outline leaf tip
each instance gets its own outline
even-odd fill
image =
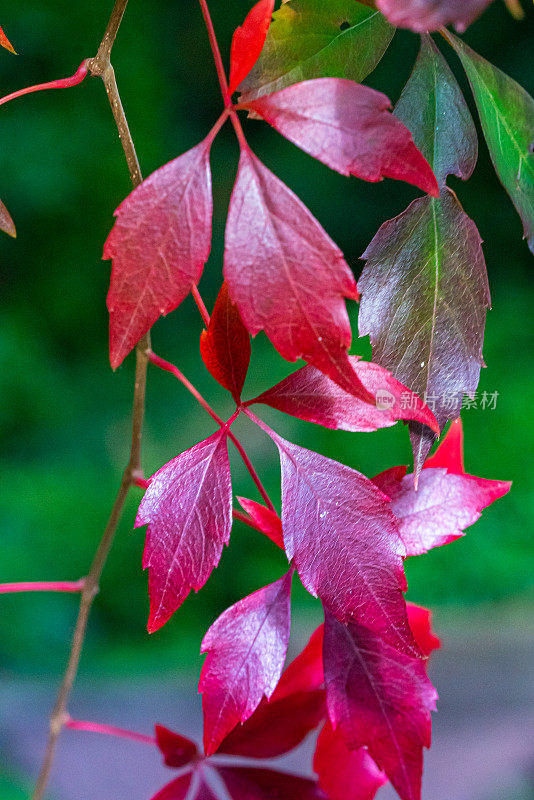
[[[0,26],[0,45],[5,49],[15,55],[19,55],[15,50]]]
[[[154,633],[158,630],[165,624],[165,620],[160,620],[155,616],[150,615],[147,624],[147,630],[148,634]]]
[[[0,230],[4,231],[4,232],[12,238],[16,240],[17,236],[16,230],[14,224],[11,219],[10,221],[9,219],[9,223],[0,225]]]
[[[0,229],[13,238],[16,238],[16,231],[14,223],[7,209],[4,204],[0,200]]]

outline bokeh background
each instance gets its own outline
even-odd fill
[[[132,356],[113,374],[108,364],[106,295],[111,265],[100,258],[115,208],[131,189],[125,162],[101,81],[89,79],[74,89],[30,95],[1,108],[0,194],[16,222],[18,239],[0,238],[2,321],[0,328],[1,529],[0,581],[74,579],[85,574],[108,515],[128,452],[133,369]],[[441,762],[432,762],[428,798],[439,800],[439,775],[447,797],[493,800],[533,798],[534,753],[525,752],[480,794],[480,781],[457,785],[444,758],[461,759],[465,741],[454,756],[447,748],[461,726],[453,714],[473,716],[479,702],[485,722],[472,740],[480,745],[479,770],[496,758],[482,736],[510,711],[510,739],[524,742],[526,720],[512,710],[532,698],[534,515],[531,460],[534,449],[533,297],[532,262],[517,214],[495,176],[482,140],[478,165],[471,181],[449,180],[482,235],[494,306],[488,315],[480,391],[499,392],[495,410],[465,410],[466,469],[484,477],[514,480],[513,491],[486,512],[464,539],[406,563],[410,599],[431,606],[446,647],[438,660],[439,686],[453,737],[443,742]],[[91,618],[75,702],[81,702],[86,716],[122,724],[129,720],[148,731],[156,718],[185,732],[183,722],[199,729],[199,709],[185,711],[200,666],[199,645],[204,631],[225,607],[281,574],[284,558],[267,540],[236,523],[230,546],[201,594],[190,597],[166,627],[151,637],[146,634],[147,580],[141,569],[143,530],[131,530],[141,490],[134,490],[126,509]],[[120,90],[144,176],[200,141],[217,118],[222,104],[207,39],[195,0],[131,0],[112,55]],[[77,603],[75,595],[2,595],[0,603],[0,709],[0,796],[24,798],[42,748],[47,715],[67,654]],[[362,267],[359,257],[381,223],[402,211],[417,192],[407,185],[389,180],[375,185],[341,177],[308,157],[261,122],[245,122],[252,148],[305,202],[342,249],[357,276]],[[73,74],[81,60],[96,53],[112,0],[73,4],[70,0],[26,0],[3,9],[0,22],[20,55],[0,51],[1,95],[24,86]],[[143,459],[146,475],[214,430],[211,420],[170,375],[150,369]],[[286,437],[372,475],[392,465],[411,461],[409,438],[402,424],[371,435],[327,431],[264,409],[261,413]],[[514,22],[499,0],[464,35],[471,46],[534,93],[534,14],[530,3],[524,22]],[[232,412],[230,401],[201,365],[197,342],[202,328],[196,308],[190,300],[153,327],[153,350],[179,365],[223,416]],[[212,153],[215,207],[213,249],[199,287],[210,308],[220,286],[225,215],[239,153],[229,124],[215,141]],[[75,753],[56,776],[57,798],[145,797],[141,778],[127,790],[124,775],[111,793],[91,794],[81,777],[88,746],[96,764],[105,765],[105,748],[136,760],[130,748],[84,741],[77,762]],[[418,37],[400,30],[379,66],[366,82],[396,101],[417,55]],[[260,334],[256,339],[245,393],[250,397],[292,371]],[[271,442],[244,420],[236,425],[273,498],[280,491],[277,455]],[[211,0],[211,10],[223,52],[227,55],[232,31],[248,10],[250,0]],[[301,644],[320,618],[318,604],[294,583],[294,647]],[[235,458],[235,492],[256,498],[252,483]],[[454,53],[444,51],[473,105]],[[354,338],[353,351],[370,356],[369,340]],[[501,755],[504,746],[497,736],[493,749]],[[349,310],[356,331],[356,305]]]

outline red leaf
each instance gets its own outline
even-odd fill
[[[223,779],[232,800],[327,800],[315,781],[286,773],[265,769],[238,767],[217,767],[217,770]]]
[[[220,800],[218,794],[215,794],[211,787],[201,779],[193,795],[187,800]]]
[[[316,690],[323,686],[324,678],[322,657],[323,653],[323,625],[321,625],[312,634],[308,643],[301,653],[291,662],[282,675],[271,700],[280,700],[298,692]]]
[[[426,661],[411,657],[392,648],[378,634],[353,621],[342,625],[326,610],[325,621],[324,665],[329,716],[335,729],[339,729],[349,749],[367,748],[370,754],[387,775],[402,800],[416,800],[420,799],[422,763],[422,748],[430,746],[431,730],[430,711],[435,710],[437,694],[426,674]]]
[[[375,476],[372,480],[380,489],[383,493],[389,497],[391,497],[391,492],[397,492],[397,484],[404,478],[407,473],[407,467],[403,465],[392,467]]]
[[[290,362],[302,357],[333,379],[346,390],[369,402],[374,401],[354,372],[346,352],[351,340],[351,329],[343,297],[357,298],[356,284],[341,252],[308,210],[292,191],[262,164],[250,150],[242,148],[238,173],[231,199],[226,229],[225,261],[224,272],[231,296],[238,307],[246,326],[253,336],[263,329],[280,354]]]
[[[272,758],[287,752],[297,746],[311,730],[315,728],[326,713],[323,685],[324,681],[322,660],[323,626],[321,625],[312,635],[307,645],[285,670],[274,692],[269,700],[264,699],[250,719],[241,725],[237,725],[223,741],[217,752],[258,758]]]
[[[282,519],[284,540],[287,557],[295,566],[304,585],[312,595],[319,596],[329,610],[341,620],[353,618],[381,635],[394,646],[411,653],[418,653],[409,627],[402,593],[407,588],[402,565],[405,549],[399,536],[397,523],[390,509],[388,500],[369,479],[351,468],[286,441],[271,431],[271,436],[279,448],[282,474]]]
[[[150,799],[152,800],[185,800],[191,784],[192,775],[189,773],[186,775],[182,775],[169,783],[165,786]]]
[[[151,800],[187,800],[215,800],[219,799],[201,776],[188,773],[172,781],[156,794]],[[189,793],[190,788],[193,790]]]
[[[211,240],[212,198],[209,158],[211,138],[208,137],[194,148],[157,170],[125,199],[115,212],[117,220],[104,246],[104,258],[113,260],[111,283],[106,304],[110,313],[110,360],[113,368],[118,367],[124,358],[161,315],[165,315],[177,307],[199,281],[210,250]]]
[[[274,8],[274,0],[259,0],[249,12],[243,24],[235,30],[232,41],[231,50],[231,60],[229,90],[230,94],[236,91],[241,82],[246,78],[258,59],[264,45]]]
[[[163,726],[156,724],[155,729],[157,745],[163,755],[165,764],[170,767],[178,768],[184,766],[194,760],[198,754],[198,750],[196,744],[192,741],[174,732]]]
[[[491,0],[440,0],[432,0],[377,0],[377,8],[385,15],[389,22],[397,27],[408,28],[418,33],[423,33],[440,29],[441,27],[453,24],[458,32],[462,33],[484,10],[490,4]]]
[[[230,391],[234,400],[239,403],[250,360],[251,349],[249,334],[242,321],[238,310],[229,297],[226,283],[223,283],[214,307],[207,330],[203,331],[200,340],[200,350],[203,361],[211,375],[225,388]]]
[[[192,780],[192,773],[187,773],[170,782],[154,795],[150,800],[186,800]],[[200,800],[199,796],[196,796],[195,800]],[[209,798],[205,798],[205,800],[209,800]]]
[[[8,39],[5,34],[2,28],[0,26],[0,45],[11,52],[11,53],[16,54],[16,52]]]
[[[419,555],[434,547],[447,544],[462,536],[465,528],[475,523],[479,518],[483,509],[508,492],[511,482],[490,480],[455,472],[448,472],[444,467],[429,467],[427,462],[420,476],[417,490],[414,485],[413,475],[404,475],[404,467],[394,468],[376,476],[372,481],[391,498],[391,509],[398,519],[400,535],[406,547],[407,556]],[[463,467],[463,455],[458,448],[461,444],[461,428],[456,426],[452,429],[451,440],[446,435],[442,444],[430,461],[436,463],[450,464],[453,470]]]
[[[11,217],[7,209],[4,204],[0,200],[0,230],[1,230],[9,235],[14,238],[16,237],[16,231],[15,226]]]
[[[375,397],[374,404],[367,403],[343,390],[339,385],[310,365],[301,368],[273,387],[244,405],[250,405],[255,402],[266,404],[290,415],[334,429],[364,432],[394,425],[397,420],[416,420],[430,427],[439,435],[439,428],[432,412],[419,398],[393,377],[389,371],[372,362],[360,361],[358,356],[349,356],[349,360],[356,374],[364,386]],[[409,397],[409,404],[403,401]]]
[[[214,753],[222,741],[237,723],[246,721],[253,713],[264,696],[271,697],[281,675],[287,651],[291,621],[290,597],[292,569],[287,574],[274,583],[259,590],[227,609],[210,628],[203,639],[201,652],[208,653],[200,675],[199,692],[203,692],[204,733],[204,747],[207,755]]]
[[[219,561],[224,544],[228,544],[232,522],[232,495],[230,469],[227,448],[226,432],[221,429],[211,436],[173,459],[154,474],[139,507],[135,526],[148,525],[142,568],[149,568],[150,615],[148,625],[149,633],[163,626],[193,588],[196,592],[202,587]]]
[[[432,632],[431,621],[432,616],[430,610],[426,608],[407,601],[408,620],[415,639],[422,653],[428,658],[434,649],[439,649],[441,646],[441,640]]]
[[[368,753],[363,747],[353,751],[347,748],[339,731],[334,731],[328,720],[318,737],[313,765],[314,771],[319,775],[319,782],[321,786],[331,800],[373,800],[378,789],[388,781],[385,774],[381,771]]]
[[[257,113],[283,135],[303,150],[343,175],[352,175],[373,182],[389,177],[407,181],[437,197],[439,193],[437,182],[430,166],[415,145],[408,129],[390,112],[391,104],[385,95],[370,88],[342,78],[325,77],[298,83],[271,94],[245,103],[245,107]]]
[[[452,421],[446,434],[441,441],[433,455],[426,460],[423,468],[433,468],[444,467],[449,473],[456,474],[465,474],[463,450],[463,428],[461,418]]]
[[[242,725],[237,725],[222,742],[217,752],[254,758],[274,758],[289,752],[301,743],[306,736],[317,726],[324,717],[326,712],[324,689],[297,692],[279,700],[274,699],[274,694],[269,701],[263,700],[253,715]]]
[[[265,506],[255,501],[241,497],[237,497],[239,503],[252,520],[257,527],[280,548],[284,549],[282,530],[282,523],[278,515]]]

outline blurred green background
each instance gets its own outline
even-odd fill
[[[132,356],[113,374],[108,364],[106,295],[111,265],[100,258],[115,208],[130,190],[129,177],[102,83],[89,78],[75,89],[30,95],[2,107],[0,194],[17,225],[18,239],[0,238],[2,317],[0,332],[1,524],[0,581],[78,578],[86,572],[107,518],[127,456],[134,366]],[[530,461],[534,447],[532,345],[532,257],[522,239],[521,222],[494,174],[483,142],[477,168],[470,182],[450,181],[483,236],[494,307],[487,319],[484,369],[479,390],[499,393],[496,410],[465,410],[466,466],[478,476],[514,480],[513,492],[490,509],[464,539],[407,563],[410,599],[438,608],[528,604],[532,599],[534,512]],[[202,593],[190,597],[166,627],[151,637],[146,634],[147,576],[140,570],[144,531],[131,529],[141,490],[132,491],[91,618],[82,674],[164,672],[199,667],[199,645],[203,632],[226,606],[281,574],[283,555],[260,535],[236,523],[230,545]],[[131,0],[113,55],[120,91],[145,176],[199,141],[217,118],[222,103],[207,39],[195,0]],[[341,248],[357,275],[361,269],[359,257],[382,222],[402,211],[417,191],[393,180],[374,185],[341,177],[296,149],[262,122],[244,121],[252,148],[307,204]],[[73,74],[81,60],[96,53],[112,0],[72,4],[71,0],[25,0],[4,10],[0,22],[20,55],[0,51],[1,95],[20,87]],[[0,618],[0,669],[6,673],[57,674],[64,664],[77,603],[75,596],[29,595],[2,596]],[[146,475],[214,430],[211,420],[170,375],[150,369],[143,459]],[[333,432],[262,409],[261,413],[286,437],[371,475],[412,458],[407,431],[402,425],[373,434]],[[497,1],[465,35],[470,45],[534,93],[532,54],[534,14],[518,24]],[[223,416],[233,410],[228,398],[202,367],[197,346],[202,326],[195,306],[189,300],[153,328],[153,350],[178,365]],[[213,247],[200,287],[210,308],[220,285],[225,214],[239,153],[228,124],[215,142],[212,153],[215,209]],[[401,30],[368,83],[396,100],[417,56],[418,37]],[[292,371],[261,334],[256,341],[245,395],[252,396]],[[240,419],[236,426],[273,497],[280,491],[276,450],[260,431]],[[224,54],[228,53],[232,29],[243,20],[250,0],[211,0],[211,10]],[[319,619],[318,604],[295,584],[295,611],[305,619]],[[250,479],[233,455],[235,493],[257,498]],[[369,341],[354,339],[353,351],[369,357]],[[465,87],[455,55],[448,49],[447,58]],[[356,305],[349,309],[356,332]]]

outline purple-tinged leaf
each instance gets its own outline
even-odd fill
[[[226,228],[224,271],[231,298],[237,305],[246,326],[254,337],[262,328],[280,354],[291,362],[301,357],[329,376],[347,391],[370,403],[373,399],[358,379],[348,359],[347,350],[351,341],[351,331],[344,298],[357,299],[356,285],[352,274],[339,249],[295,194],[260,162],[250,150],[242,148],[238,173],[231,199]]]
[[[448,473],[443,468],[429,468],[422,471],[419,479],[418,490],[414,487],[413,476],[407,475],[397,486],[397,490],[392,492],[390,486],[391,508],[399,522],[400,535],[406,547],[408,556],[420,555],[432,548],[450,543],[464,534],[465,528],[475,523],[479,518],[483,509],[510,491],[511,482],[488,480],[469,475],[456,475]]]
[[[186,598],[192,588],[197,592],[206,582],[213,568],[218,564],[224,544],[228,544],[232,522],[232,494],[226,430],[221,430],[173,459],[154,474],[139,507],[135,526],[148,525],[142,568],[149,568],[150,615],[148,625],[149,632],[153,632],[163,625]]]
[[[478,145],[476,130],[468,107],[453,73],[430,36],[423,34],[419,54],[412,73],[395,108],[395,116],[402,121],[412,134],[415,144],[431,166],[440,186],[444,186],[447,175],[453,174],[465,180],[471,176],[477,161]]]
[[[364,747],[388,777],[402,800],[419,800],[421,788],[422,749],[430,746],[431,732],[430,712],[435,709],[437,694],[426,674],[426,662],[399,652],[387,644],[382,637],[354,621],[343,624],[325,610],[324,663],[328,710],[333,727],[341,732],[347,746],[352,750]]]
[[[157,746],[163,755],[165,764],[170,767],[177,768],[184,766],[196,758],[198,754],[198,750],[196,744],[192,741],[178,734],[163,726],[156,724],[155,729]]]
[[[337,384],[311,365],[306,365],[246,404],[263,403],[295,417],[334,429],[341,429],[354,432],[367,432],[394,425],[397,420],[416,420],[429,426],[438,434],[439,430],[434,416],[428,407],[385,369],[379,365],[371,362],[360,361],[358,356],[349,356],[349,360],[356,374],[364,386],[376,400],[374,404],[367,403],[346,392]]]
[[[284,549],[282,530],[282,523],[278,515],[265,506],[255,501],[241,497],[237,497],[240,504],[256,526],[281,549]]]
[[[370,332],[373,348],[373,359],[392,371],[397,378],[422,397],[435,413],[440,427],[459,414],[464,394],[474,392],[479,380],[486,309],[490,302],[484,259],[476,226],[464,213],[454,194],[445,184],[448,173],[467,179],[475,167],[478,147],[475,128],[461,91],[451,71],[430,37],[424,36],[416,64],[394,112],[411,132],[417,145],[432,167],[441,187],[440,200],[428,199],[413,204],[402,214],[381,227],[363,257],[369,259],[359,284],[363,297],[360,315],[360,336]],[[411,423],[410,430],[414,455],[416,480],[435,437],[429,429],[418,423]]]
[[[265,769],[242,767],[218,767],[217,769],[227,787],[231,800],[328,800],[314,781],[283,772]]]
[[[394,646],[413,654],[419,654],[408,625],[403,593],[406,589],[403,562],[405,550],[388,500],[369,479],[349,467],[288,442],[265,426],[279,449],[282,475],[282,520],[284,541],[287,558],[294,564],[305,587],[313,596],[320,597],[327,608],[340,620],[354,619],[378,633]]]
[[[292,569],[278,581],[255,592],[229,608],[212,625],[203,639],[201,651],[207,654],[200,676],[199,690],[203,695],[204,733],[204,747],[207,755],[214,753],[227,734],[239,723],[247,720],[253,713],[264,696],[270,698],[275,689],[283,669],[289,637],[291,616],[290,599]]]
[[[412,133],[416,144],[432,166],[441,188],[445,187],[447,174],[454,174],[463,179],[469,178],[475,168],[478,152],[477,133],[468,108],[458,84],[445,60],[431,38],[425,34],[422,38],[421,48],[412,74],[402,93],[394,113],[402,120]],[[416,463],[416,476],[434,438],[428,430],[419,425],[411,425],[410,430]],[[458,394],[456,401],[456,411],[453,407],[448,417],[453,417],[459,412],[460,398]],[[457,244],[452,242],[446,246],[454,250]],[[445,402],[451,397],[450,393],[445,393]]]
[[[319,735],[315,752],[313,764],[314,771],[318,774],[320,785],[330,800],[373,800],[379,788],[387,782],[386,776],[378,767],[365,748],[362,747],[352,751],[348,749],[339,730],[334,731],[328,720]]]
[[[370,335],[374,360],[391,371],[396,378],[421,397],[434,413],[440,426],[459,415],[463,396],[476,390],[483,361],[482,349],[486,310],[490,302],[488,283],[480,236],[474,223],[463,211],[453,192],[445,186],[438,200],[429,197],[417,199],[399,216],[383,224],[363,255],[367,262],[358,285],[362,295],[359,317],[359,335]],[[416,422],[411,428],[416,474],[420,471],[435,435]]]
[[[104,258],[113,260],[111,282],[106,305],[110,314],[110,365],[115,369],[159,317],[175,309],[199,281],[211,247],[212,194],[209,155],[212,138],[208,137],[195,147],[157,170],[129,195],[115,211],[117,220],[104,246]]]
[[[382,93],[349,80],[325,77],[302,82],[244,104],[246,108],[260,115],[279,132],[303,150],[343,175],[352,175],[374,183],[386,177],[407,181],[436,196],[439,191],[432,169],[413,143],[409,130],[390,112],[391,106],[389,99]]]
[[[482,13],[492,0],[376,0],[376,6],[385,16],[392,25],[403,28],[408,28],[417,33],[424,33],[438,30],[442,27],[453,24],[458,31],[462,32]]]
[[[223,283],[215,304],[207,330],[202,331],[200,342],[200,350],[202,359],[210,374],[225,388],[231,393],[234,400],[239,403],[250,360],[251,349],[249,334],[242,321],[238,310],[229,297],[226,283]]]

